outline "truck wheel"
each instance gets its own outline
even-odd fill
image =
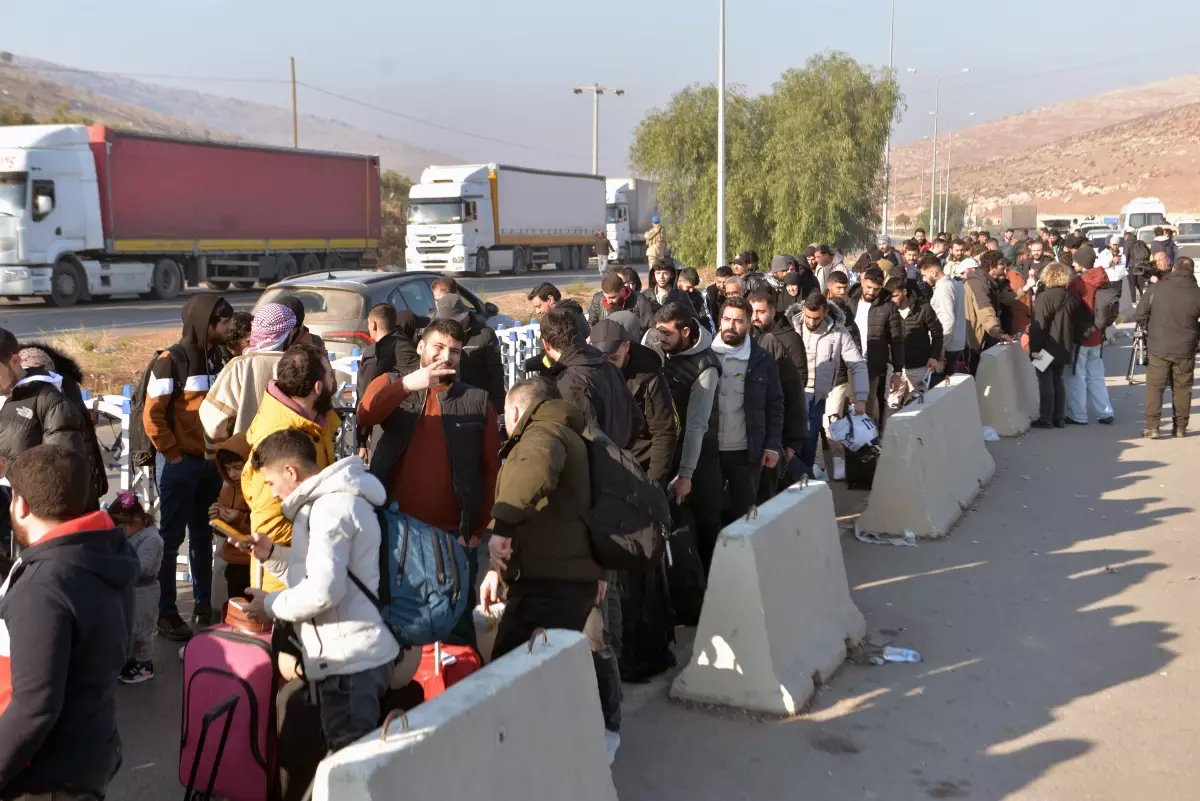
[[[205,285],[208,289],[221,292],[227,291],[231,287],[231,282],[228,280],[207,280]]]
[[[162,259],[153,267],[150,295],[154,300],[170,300],[177,296],[183,287],[183,276],[180,267],[173,259]]]
[[[298,271],[296,260],[291,255],[283,254],[276,257],[276,276],[275,281],[281,281],[295,276]]]
[[[575,246],[571,248],[573,253],[572,264],[572,270],[586,270],[588,267],[588,263],[586,251],[583,246]]]
[[[523,248],[518,247],[513,250],[512,259],[512,275],[519,275],[525,273],[527,269],[526,258],[526,254]]]
[[[256,283],[252,281],[236,281],[231,285],[236,289],[242,291],[247,291],[253,289]]]
[[[59,260],[53,269],[51,281],[51,293],[46,299],[48,304],[56,307],[63,308],[73,306],[82,299],[84,293],[85,279],[81,270],[78,265],[68,260]]]
[[[577,259],[574,246],[564,246],[561,251],[561,256],[562,262],[559,266],[560,271],[571,271],[576,269],[576,263]]]
[[[321,270],[321,260],[316,254],[308,253],[301,256],[298,261],[299,265],[299,273],[306,274]]]
[[[476,265],[475,272],[476,276],[482,278],[487,276],[489,267],[488,251],[484,248],[480,248],[476,255]]]

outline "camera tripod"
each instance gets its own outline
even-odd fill
[[[1135,373],[1140,366],[1143,373],[1147,363],[1146,335],[1144,329],[1138,324],[1134,331],[1129,364],[1126,375],[1127,383],[1131,385],[1136,384]]]

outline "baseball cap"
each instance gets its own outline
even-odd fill
[[[606,355],[616,352],[622,343],[632,340],[627,331],[618,323],[609,319],[604,319],[593,325],[590,330],[590,341],[592,345]]]

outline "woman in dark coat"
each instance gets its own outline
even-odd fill
[[[1051,364],[1039,373],[1040,405],[1040,418],[1031,425],[1036,428],[1065,428],[1066,396],[1064,373],[1073,363],[1077,345],[1086,325],[1087,311],[1078,297],[1066,291],[1070,277],[1068,268],[1060,263],[1052,263],[1044,269],[1041,277],[1042,289],[1036,295],[1029,338],[1031,353],[1036,360],[1043,351],[1053,357]]]

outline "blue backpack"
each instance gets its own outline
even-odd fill
[[[381,533],[380,568],[380,594],[376,596],[350,571],[349,578],[379,608],[382,619],[402,646],[419,646],[442,641],[449,635],[466,610],[469,594],[469,569],[466,552],[457,540],[457,536],[400,513],[394,501],[389,507],[377,510]]]

